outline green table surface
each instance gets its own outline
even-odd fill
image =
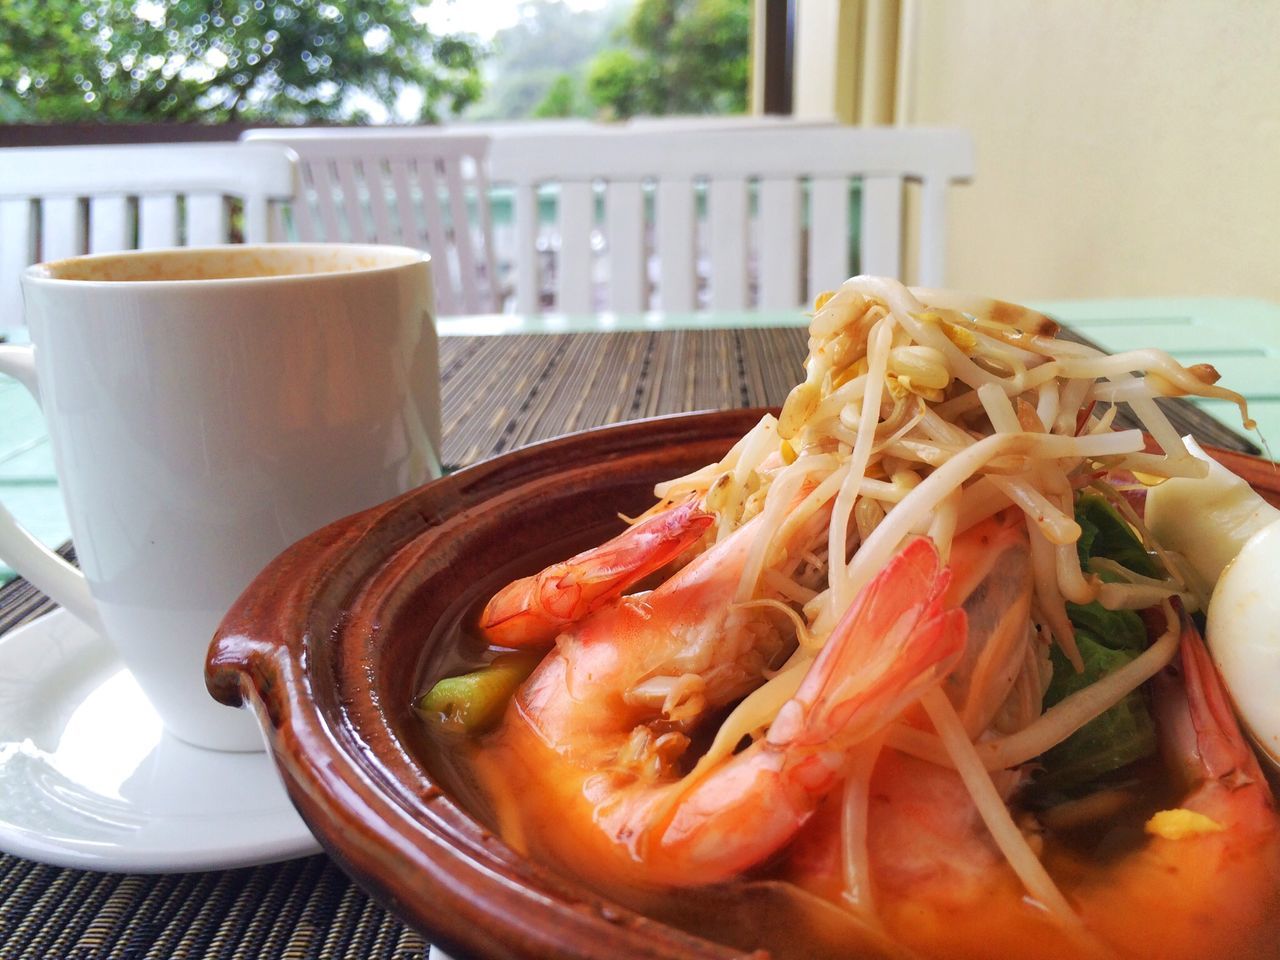
[[[1263,438],[1276,438],[1280,450],[1280,304],[1245,298],[1134,298],[1116,299],[1040,301],[1032,304],[1112,352],[1158,346],[1184,363],[1211,362],[1222,374],[1222,383],[1246,396]],[[56,484],[49,442],[35,401],[14,381],[0,376],[0,500],[36,537],[53,546],[70,537],[65,514]],[[442,336],[605,331],[803,326],[808,320],[801,310],[790,311],[565,315],[483,315],[442,318],[438,325]],[[1240,421],[1234,406],[1216,401],[1196,401],[1229,427],[1239,429]],[[25,331],[10,331],[11,341],[24,341]],[[10,574],[0,563],[0,583]]]

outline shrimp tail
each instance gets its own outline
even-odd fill
[[[769,741],[774,747],[792,749],[853,745],[894,717],[948,671],[963,650],[967,629],[966,615],[962,609],[941,610],[952,577],[931,541],[921,536],[911,541],[857,598],[833,632],[791,702],[785,706],[769,730]]]
[[[1162,755],[1169,770],[1179,782],[1176,803],[1151,815],[1145,825],[1147,840],[1140,851],[1112,866],[1104,883],[1074,890],[1085,925],[1124,947],[1123,954],[1177,958],[1274,956],[1273,939],[1255,939],[1273,929],[1280,903],[1274,882],[1280,868],[1280,829],[1271,790],[1229,705],[1228,695],[1196,627],[1184,610],[1178,609],[1181,628],[1179,658],[1149,682]],[[1125,918],[1133,913],[1162,916],[1169,923],[1132,925]]]
[[[493,596],[480,615],[479,628],[490,643],[509,648],[547,647],[564,628],[622,595],[627,589],[680,556],[700,539],[715,518],[694,498],[647,517],[605,543],[508,585]]]
[[[1225,688],[1194,623],[1185,611],[1179,608],[1182,627],[1180,646],[1180,678],[1167,675],[1158,678],[1157,691],[1167,758],[1191,784],[1212,781],[1231,789],[1254,785],[1269,795],[1266,780],[1231,708]]]
[[[660,839],[646,850],[650,865],[669,882],[687,884],[725,880],[773,855],[789,841],[846,774],[849,751],[886,727],[930,686],[939,682],[964,649],[967,621],[963,609],[941,610],[950,576],[929,539],[915,539],[864,589],[837,626],[792,699],[785,704],[764,737],[699,780],[671,785],[679,799],[670,795],[655,804],[653,798],[606,827],[634,840],[649,831]]]

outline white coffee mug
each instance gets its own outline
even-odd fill
[[[21,279],[31,346],[0,346],[0,371],[21,380],[37,398],[52,439],[55,464],[83,574],[31,538],[0,507],[0,556],[39,588],[110,639],[172,733],[191,744],[217,749],[258,750],[264,743],[252,716],[214,703],[204,688],[202,661],[221,616],[260,569],[289,544],[331,521],[383,501],[438,475],[441,432],[438,357],[428,256],[402,247],[272,244],[139,252],[81,257],[30,267]]]

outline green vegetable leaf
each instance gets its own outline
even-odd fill
[[[1037,789],[1068,791],[1152,754],[1156,748],[1155,727],[1141,689],[1132,692],[1114,706],[1044,755],[1044,775],[1037,780]],[[1054,674],[1045,697],[1045,707],[1052,706],[1071,694],[1093,683],[1136,658],[1141,649],[1114,649],[1087,630],[1077,628],[1076,641],[1084,663],[1084,671],[1078,674],[1058,649],[1052,651]]]
[[[1037,780],[1036,791],[1071,792],[1111,772],[1150,755],[1156,750],[1155,728],[1144,695],[1139,688],[1043,756],[1044,774]],[[1079,674],[1056,647],[1052,651],[1053,677],[1044,700],[1046,709],[1135,659],[1148,645],[1146,629],[1138,614],[1128,610],[1112,611],[1094,602],[1082,605],[1066,604],[1084,667]],[[1141,575],[1157,577],[1162,572],[1124,519],[1103,496],[1082,493],[1077,499],[1075,514],[1082,532],[1077,548],[1083,565],[1095,557],[1106,557]],[[1104,579],[1115,579],[1104,572]]]
[[[1084,493],[1076,499],[1075,517],[1082,531],[1077,547],[1082,567],[1093,557],[1106,557],[1143,576],[1158,577],[1163,575],[1155,559],[1146,551],[1125,520],[1105,498],[1096,494]]]
[[[1101,645],[1112,650],[1125,650],[1139,652],[1148,645],[1147,631],[1141,618],[1135,611],[1125,610],[1114,611],[1104,608],[1098,601],[1082,605],[1067,603],[1067,610],[1069,618],[1078,631],[1085,631]]]

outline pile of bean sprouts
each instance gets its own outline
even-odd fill
[[[877,752],[884,744],[957,770],[1001,850],[1031,894],[1069,928],[1079,923],[1010,814],[997,786],[999,774],[1035,758],[1108,709],[1166,665],[1176,653],[1179,633],[1170,601],[1176,596],[1189,611],[1202,608],[1208,596],[1184,560],[1153,541],[1125,496],[1123,486],[1207,474],[1158,407],[1155,397],[1189,395],[1232,400],[1252,429],[1243,397],[1215,385],[1218,373],[1206,365],[1185,367],[1155,348],[1112,355],[1057,337],[1057,324],[1039,313],[1007,303],[942,291],[910,289],[883,278],[856,277],[818,301],[812,318],[805,380],[791,391],[777,419],[767,415],[719,462],[656,487],[657,510],[696,495],[717,518],[711,539],[718,541],[763,513],[737,592],[738,603],[775,608],[794,624],[798,643],[791,658],[733,710],[686,782],[690,784],[734,752],[743,738],[763,735],[856,595],[914,534],[928,534],[946,561],[954,536],[1012,506],[1023,512],[1030,540],[1034,588],[1024,668],[990,731],[966,731],[948,697],[936,687],[922,699],[934,732],[898,724],[853,757],[846,786],[843,827],[846,897],[854,907],[871,908],[866,851],[867,780]],[[1165,608],[1168,632],[1127,665],[1042,712],[1041,704],[1050,678],[1048,643],[1055,643],[1077,669],[1081,664],[1065,604],[1096,601],[1111,609]],[[1168,573],[1163,579],[1145,577],[1100,559],[1081,569],[1073,497],[1083,488],[1098,493],[1118,509]],[[1118,403],[1128,405],[1154,443],[1150,448],[1140,430],[1114,430]]]

